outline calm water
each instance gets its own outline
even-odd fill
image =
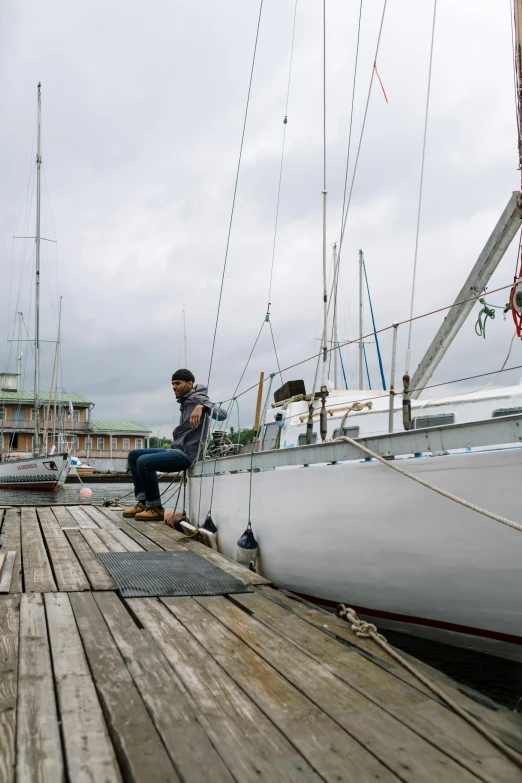
[[[461,683],[475,689],[497,702],[513,709],[517,701],[522,695],[522,663],[513,662],[413,637],[406,634],[384,630],[383,633],[391,644],[446,674]],[[125,501],[133,500],[132,484],[89,484],[87,478],[83,484],[92,488],[93,494],[87,498],[80,497],[81,484],[66,484],[62,490],[56,493],[0,490],[0,505],[44,505],[90,503],[98,506],[105,499],[122,498],[130,492]],[[168,485],[160,485],[162,493],[166,490],[164,497],[165,508],[173,508],[175,503],[174,486],[167,490]]]

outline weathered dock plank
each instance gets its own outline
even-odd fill
[[[47,593],[44,598],[48,622],[54,675],[57,691],[67,766],[68,776],[71,781],[93,780],[108,783],[121,783],[122,779],[90,672],[67,593]],[[84,773],[89,768],[89,775]]]
[[[401,680],[385,667],[376,665],[372,660],[341,644],[335,639],[278,604],[257,593],[232,596],[232,600],[244,608],[256,618],[343,681],[370,699],[383,711],[391,714],[436,747],[479,777],[492,783],[510,783],[513,779],[513,765],[505,759],[490,755],[491,745],[485,738],[442,703]]]
[[[26,592],[0,595],[0,782],[159,783],[163,781],[194,783],[250,783],[254,781],[397,783],[522,783],[522,766],[479,732],[374,641],[357,637],[349,624],[287,592],[276,590],[262,577],[164,525],[122,518],[113,510],[71,506],[56,513],[56,508],[0,509],[2,554],[24,566],[13,574],[12,589]],[[188,549],[255,588],[250,594],[122,599],[97,554],[109,551],[182,551]],[[410,657],[404,656],[450,697],[514,750],[522,750],[522,719]]]
[[[129,525],[127,521],[117,514],[113,514],[110,519],[102,513],[99,508],[91,506],[86,506],[85,511],[90,515],[92,519],[98,523],[100,527],[105,527],[110,530],[114,530],[115,527],[122,531],[136,542],[144,551],[158,551],[162,548],[153,542],[142,534]]]
[[[403,682],[417,689],[431,699],[438,701],[437,697],[430,690],[385,652],[369,639],[357,637],[351,629],[350,625],[333,614],[311,605],[295,596],[269,587],[259,587],[261,593],[304,619],[313,626],[327,632],[368,654],[377,665],[382,665]],[[418,669],[426,674],[437,683],[448,686],[455,701],[472,715],[481,721],[494,732],[500,731],[505,742],[522,755],[522,722],[517,715],[493,703],[491,707],[485,706],[487,699],[481,696],[474,698],[471,694],[466,696],[466,689],[441,673],[418,660],[401,653],[415,664]]]
[[[346,781],[355,779],[347,773],[354,770],[353,764],[345,761],[346,755],[342,753],[342,761],[337,758],[336,751],[343,748],[335,743],[331,753],[323,753],[323,766],[335,770],[335,774],[324,777],[302,755],[211,657],[165,605],[154,599],[133,598],[125,600],[139,620],[150,633],[189,692],[197,708],[199,719],[215,747],[219,747],[221,756],[236,779],[248,783],[265,779],[292,781],[313,780]],[[397,780],[384,767],[370,757],[368,761],[370,772],[364,773],[369,780],[372,768],[382,774],[381,781]],[[292,705],[288,704],[288,718],[292,719]],[[300,716],[305,725],[306,713]]]
[[[80,530],[77,531],[67,530],[66,533],[68,539],[80,562],[93,590],[108,590],[115,589],[114,583],[99,559],[85,539]]]
[[[6,595],[0,597],[0,780],[4,783],[14,783],[16,756],[15,749],[16,710],[17,694],[18,664],[19,625],[20,619],[20,595]]]
[[[16,780],[40,783],[61,783],[64,779],[64,773],[59,725],[43,599],[42,594],[35,593],[21,595],[18,695],[17,707],[16,764]]]
[[[66,509],[71,515],[77,524],[81,528],[92,529],[98,527],[94,521],[88,516],[82,507],[78,506],[66,506]]]
[[[65,534],[53,514],[50,508],[39,508],[37,512],[46,543],[59,591],[81,591],[90,589],[90,585],[78,560]]]
[[[56,586],[42,535],[34,508],[22,508],[21,517],[22,560],[23,564],[24,588],[25,592],[47,592],[56,591]]]
[[[63,506],[53,506],[52,511],[58,522],[61,528],[69,528],[78,527],[78,526],[75,520],[68,510]]]
[[[92,595],[76,593],[69,597],[99,698],[103,705],[112,740],[121,766],[130,779],[150,783],[175,782],[180,780],[151,719],[98,607]],[[132,622],[128,615],[127,622]]]
[[[137,626],[121,600],[114,593],[96,592],[94,598],[149,712],[170,756],[183,780],[193,783],[232,783],[233,779],[222,759],[208,738],[198,720],[196,707],[181,682],[160,650]]]
[[[19,509],[8,509],[5,513],[0,538],[0,542],[4,551],[16,551],[10,586],[10,593],[21,593],[23,589],[22,562],[21,525],[21,514]]]
[[[396,718],[392,711],[383,710],[361,690],[357,690],[345,681],[341,681],[325,668],[294,646],[285,642],[280,635],[220,597],[196,599],[202,605],[276,670],[298,688],[305,691],[309,699],[331,717],[354,738],[386,764],[404,781],[430,781],[434,779],[451,783],[455,780],[470,783],[477,779],[476,774],[461,765],[459,760],[448,756],[432,745],[428,740]],[[225,657],[231,646],[231,640],[221,632],[223,647],[221,655]],[[205,624],[207,618],[201,617],[201,623]]]

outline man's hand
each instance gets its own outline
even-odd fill
[[[199,425],[202,415],[204,411],[204,406],[200,404],[196,406],[192,412],[189,420],[191,428],[195,428]]]

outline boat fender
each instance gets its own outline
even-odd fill
[[[248,527],[237,542],[235,556],[235,561],[249,568],[255,572],[259,550],[258,544],[255,538],[251,527]]]
[[[201,541],[210,548],[217,550],[217,541],[218,529],[213,521],[210,513],[208,513],[204,523],[199,529]]]
[[[181,524],[184,522],[190,524],[184,511],[181,516],[182,517],[177,516],[173,516],[172,523],[172,527],[178,532],[184,533],[185,531]]]

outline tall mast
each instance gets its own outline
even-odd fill
[[[18,344],[17,367],[17,390],[20,390],[20,382],[22,371],[22,360],[23,356],[22,349],[22,313],[18,311]]]
[[[37,179],[36,220],[36,269],[35,292],[35,362],[34,385],[34,403],[35,419],[34,434],[35,444],[34,453],[39,453],[39,378],[39,353],[40,347],[39,343],[40,298],[40,209],[41,163],[41,84],[39,81],[37,90],[38,94],[37,142],[37,153],[36,157]]]
[[[517,93],[516,97],[517,105],[518,135],[519,166],[522,173],[522,0],[515,0],[514,5],[515,39],[515,55],[516,77]]]
[[[327,283],[326,260],[326,207],[327,201],[326,178],[326,0],[323,0],[323,188],[322,192],[323,196],[323,245],[322,250],[323,272],[323,344],[322,349],[323,355],[322,378],[322,385],[325,385],[327,372],[327,360],[328,356],[327,339]]]
[[[359,389],[363,390],[363,363],[364,359],[363,334],[364,323],[363,312],[363,269],[364,255],[361,249],[359,251],[359,345],[358,358],[359,380]]]
[[[337,321],[338,282],[338,270],[337,247],[336,242],[333,247],[334,288],[333,317],[332,341],[333,343],[334,375],[334,388],[338,390],[338,344]]]

